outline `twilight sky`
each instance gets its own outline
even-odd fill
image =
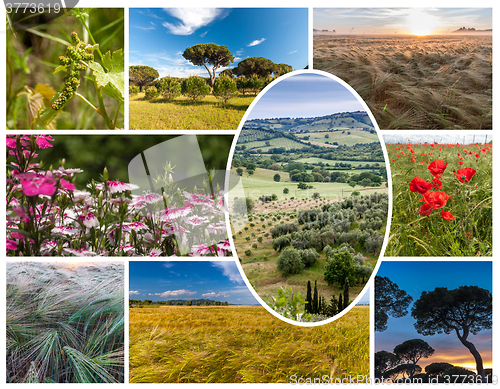
[[[208,299],[222,302],[226,301],[231,304],[253,305],[258,303],[245,284],[234,261],[130,261],[129,298],[139,300],[165,301],[172,300]]]
[[[299,117],[317,117],[342,112],[365,111],[365,109],[351,91],[338,82],[331,78],[324,75],[313,73],[303,73],[293,75],[278,82],[267,91],[259,100],[251,110],[247,119],[279,118],[286,117],[298,118]]]
[[[172,8],[168,9],[154,8],[131,8],[129,16],[129,65],[147,65],[157,69],[161,76],[187,77],[193,75],[208,77],[208,73],[204,66],[195,66],[181,56],[184,50],[196,44],[207,43],[214,43],[227,46],[230,51],[236,58],[229,68],[234,68],[241,61],[249,57],[265,57],[278,64],[284,63],[292,66],[294,70],[303,69],[308,65],[308,23],[307,8],[253,8],[218,9],[214,8]],[[220,67],[217,72],[225,69]]]
[[[313,25],[316,30],[335,30],[337,34],[415,34],[419,35],[434,34],[447,34],[463,27],[483,30],[492,28],[492,8],[352,8],[339,8],[323,9],[314,9]]]
[[[401,318],[389,317],[387,330],[383,332],[375,332],[375,352],[383,350],[393,352],[394,347],[407,340],[414,339],[422,339],[435,349],[435,353],[430,357],[419,362],[419,366],[423,369],[428,365],[434,362],[446,362],[464,367],[475,372],[475,362],[473,357],[465,346],[463,346],[455,334],[440,334],[429,336],[424,336],[418,333],[414,327],[415,320],[411,316],[411,309],[413,304],[421,295],[422,291],[431,291],[438,287],[446,287],[451,290],[464,285],[471,286],[477,286],[492,291],[492,261],[450,261],[383,261],[376,275],[387,277],[414,298],[408,309],[409,314]],[[476,335],[470,335],[468,339],[474,344],[482,356],[484,368],[492,368],[492,330],[482,330]]]

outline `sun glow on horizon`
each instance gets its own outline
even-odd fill
[[[438,20],[435,16],[430,14],[422,9],[409,9],[406,20],[406,25],[409,33],[413,35],[420,36],[430,35],[435,32],[438,26]]]

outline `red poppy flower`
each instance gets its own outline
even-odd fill
[[[419,212],[419,214],[422,216],[428,216],[432,211],[434,209],[432,205],[428,204],[424,204],[420,207]]]
[[[465,182],[469,182],[474,175],[476,174],[476,170],[472,168],[461,168],[463,169],[459,169],[455,172],[454,173],[459,180],[463,183]]]
[[[446,192],[433,191],[429,191],[425,193],[424,193],[423,197],[420,201],[427,203],[432,205],[434,209],[438,209],[443,207],[445,206],[447,201],[451,196],[445,193]]]
[[[437,188],[438,189],[442,189],[442,184],[441,180],[437,177],[435,178],[434,178],[432,182],[432,186]]]
[[[432,184],[427,182],[421,178],[419,177],[414,177],[410,182],[410,183],[409,187],[412,192],[418,192],[422,194],[426,193],[428,190],[432,189],[433,185]]]
[[[441,210],[441,215],[445,220],[450,221],[455,219],[453,215],[449,212],[448,212]]]
[[[458,163],[459,165],[463,165],[464,162],[463,161],[459,161]]]
[[[480,154],[475,154],[475,157],[479,158],[480,156]]]
[[[448,162],[446,164],[441,160],[435,160],[437,161],[433,161],[429,164],[428,169],[434,177],[436,177],[440,178],[444,172],[447,166]]]
[[[458,151],[457,156],[461,157],[460,156],[460,153]]]

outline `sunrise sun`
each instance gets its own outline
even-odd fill
[[[429,13],[422,9],[409,9],[407,15],[406,22],[407,28],[409,33],[414,35],[421,36],[428,35],[434,32],[437,26],[437,18]]]

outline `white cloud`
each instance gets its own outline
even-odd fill
[[[129,295],[138,295],[141,293],[138,291],[131,291],[133,290],[129,291]]]
[[[190,35],[196,31],[197,29],[207,25],[216,19],[224,18],[227,14],[227,12],[221,9],[211,8],[178,8],[174,9],[165,9],[165,11],[181,21],[176,24],[165,22],[161,24],[175,35]]]
[[[167,291],[160,293],[153,294],[161,297],[180,296],[187,296],[194,295],[198,292],[194,291],[191,291],[182,289],[180,290]]]
[[[255,40],[248,44],[247,47],[250,47],[258,45],[262,43],[267,39],[265,38],[263,38],[259,40]]]
[[[219,261],[215,262],[211,262],[212,266],[213,266],[222,270],[224,276],[228,278],[231,281],[235,283],[242,284],[244,283],[240,273],[235,263],[231,261]]]
[[[286,54],[290,55],[295,53],[299,50],[295,50],[293,51],[292,51]]]

